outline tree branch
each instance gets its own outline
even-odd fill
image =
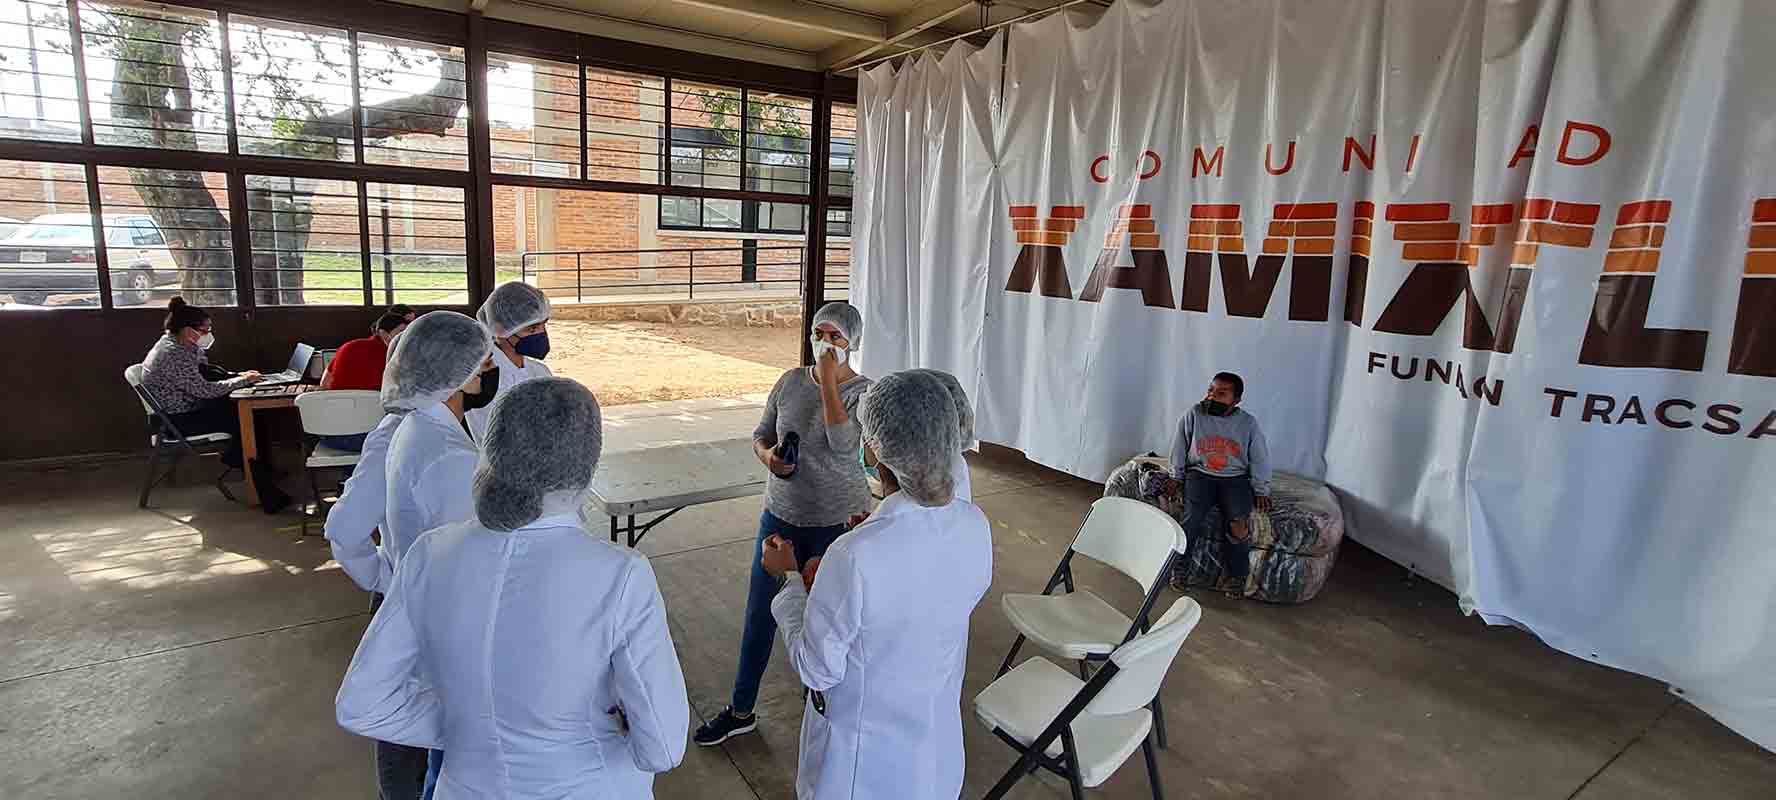
[[[441,78],[426,91],[363,107],[363,135],[366,140],[387,138],[407,134],[442,135],[453,126],[456,117],[466,102],[466,68],[463,62],[440,59]],[[337,112],[305,121],[300,131],[301,135],[331,138],[342,128],[349,128],[352,123],[352,110],[348,108]]]

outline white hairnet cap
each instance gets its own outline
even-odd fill
[[[602,450],[602,423],[600,407],[592,392],[572,379],[553,377],[527,380],[499,393],[494,402],[472,487],[477,517],[484,527],[508,532],[537,520],[544,512],[546,497],[563,493],[577,497],[588,489]]]
[[[398,338],[385,366],[381,390],[382,405],[391,413],[399,413],[443,402],[473,379],[492,350],[492,339],[485,327],[466,315],[450,311],[434,311],[418,317]]]
[[[902,490],[920,504],[928,507],[948,505],[953,498],[954,484],[950,468],[953,457],[961,448],[955,402],[941,381],[913,370],[891,374],[875,382],[862,399],[859,411],[863,440],[875,453],[879,461],[891,469]]]
[[[959,381],[954,375],[940,370],[930,369],[918,369],[913,371],[928,375],[943,384],[954,402],[958,419],[960,438],[959,449],[965,449],[975,441],[974,429],[975,421],[971,403]]]
[[[859,348],[863,327],[863,321],[860,311],[848,303],[840,301],[826,303],[816,312],[810,326],[811,330],[824,323],[833,325],[844,338],[848,340],[852,349]]]
[[[526,327],[550,319],[551,305],[547,296],[538,288],[519,281],[512,281],[496,286],[477,313],[477,318],[497,337],[507,337]]]

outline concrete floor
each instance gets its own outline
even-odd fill
[[[331,564],[322,538],[298,538],[293,514],[272,518],[224,501],[206,481],[214,462],[186,467],[180,487],[157,489],[153,511],[134,506],[140,464],[118,463],[56,471],[0,473],[0,719],[0,798],[373,798],[370,745],[334,726],[332,696],[365,624],[367,599]],[[1311,605],[1280,608],[1201,595],[1206,614],[1170,673],[1164,692],[1172,746],[1160,758],[1170,798],[1769,798],[1776,786],[1776,757],[1736,736],[1650,681],[1564,656],[1516,630],[1491,628],[1458,613],[1453,596],[1348,543],[1329,586]],[[724,706],[731,680],[758,499],[691,509],[655,531],[642,547],[655,561],[696,714],[706,718]],[[1014,635],[999,610],[999,592],[1039,589],[1099,488],[1002,455],[975,460],[975,494],[996,528],[994,593],[977,609],[964,703],[986,685]],[[798,685],[778,657],[765,679],[761,732],[716,749],[696,749],[655,785],[660,798],[789,798],[792,794],[799,712]],[[979,797],[1014,759],[967,714],[968,797]],[[1146,798],[1147,781],[1137,756],[1093,797]],[[1126,609],[1135,606],[1134,587],[1082,568],[1082,582]],[[1064,785],[1046,777],[1021,782],[1013,797],[1064,798]]]

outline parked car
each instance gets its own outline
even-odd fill
[[[41,305],[50,294],[96,292],[98,284],[90,214],[49,214],[22,224],[12,236],[0,241],[0,294],[11,294],[15,303]],[[179,282],[178,266],[161,230],[148,215],[104,215],[111,284],[116,305],[144,305],[152,301],[154,287]]]

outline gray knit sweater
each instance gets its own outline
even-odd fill
[[[841,426],[826,425],[820,391],[809,367],[792,369],[782,376],[772,390],[753,438],[774,447],[789,431],[797,432],[800,438],[797,468],[790,478],[769,477],[766,492],[766,509],[791,526],[822,527],[844,524],[855,514],[867,511],[871,498],[860,459],[861,431],[856,415],[859,401],[872,382],[860,375],[840,385],[839,392],[850,420]]]

